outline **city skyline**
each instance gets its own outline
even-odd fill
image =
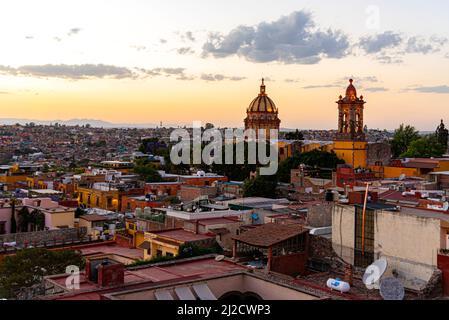
[[[190,1],[186,3],[143,1],[107,1],[60,3],[53,1],[19,1],[2,5],[3,12],[11,12],[0,23],[1,35],[5,44],[0,59],[0,92],[1,118],[22,118],[44,120],[83,118],[96,119],[117,123],[189,123],[200,120],[222,126],[241,127],[249,103],[258,93],[261,78],[265,76],[268,96],[277,104],[282,128],[333,129],[337,127],[335,102],[347,86],[349,78],[354,78],[354,85],[367,102],[365,114],[368,128],[394,129],[401,123],[413,124],[419,130],[434,130],[444,115],[444,108],[449,102],[449,75],[442,72],[449,64],[448,23],[445,19],[449,4],[436,0],[425,6],[418,1],[399,1],[392,3],[385,1],[348,1],[344,4],[327,1],[284,1],[275,4],[269,1],[219,2]],[[21,19],[17,19],[17,12],[21,12]]]

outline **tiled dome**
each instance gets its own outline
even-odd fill
[[[262,79],[262,83],[260,87],[260,92],[258,96],[251,102],[247,110],[249,112],[261,112],[276,113],[278,112],[277,108],[275,104],[266,94],[265,90],[264,79]]]
[[[349,80],[350,84],[347,88],[346,91],[346,97],[351,98],[351,97],[355,98],[357,97],[357,93],[356,89],[353,85],[353,79],[351,79]]]

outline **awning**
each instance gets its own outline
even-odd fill
[[[166,290],[160,290],[162,291],[157,291],[154,293],[157,300],[174,300],[174,299],[170,292]]]
[[[150,242],[146,241],[145,241],[139,245],[138,248],[147,250],[150,249],[151,245]]]
[[[195,296],[194,296],[189,287],[179,287],[175,289],[176,294],[180,300],[196,300]]]
[[[200,299],[201,300],[218,300],[206,284],[200,284],[198,285],[193,285],[193,288],[195,292]]]

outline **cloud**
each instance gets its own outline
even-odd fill
[[[375,57],[376,60],[383,64],[399,64],[403,62],[403,58],[401,56],[395,55],[380,54]]]
[[[348,37],[340,31],[329,29],[323,32],[316,27],[310,13],[303,11],[296,11],[287,16],[283,16],[273,22],[262,22],[255,26],[238,26],[225,35],[218,33],[211,33],[203,46],[203,57],[211,56],[221,58],[236,55],[253,62],[270,62],[275,61],[284,63],[315,64],[325,58],[342,58],[348,54],[349,44]]]
[[[71,28],[67,34],[68,36],[72,36],[77,34],[83,29],[79,28],[72,28],[72,30]]]
[[[241,81],[247,79],[246,77],[234,76],[230,76],[232,77],[227,77],[228,80],[233,81]]]
[[[302,87],[302,89],[310,89],[327,88],[334,88],[339,87],[337,88],[341,87],[341,85],[335,84],[326,84],[322,85],[310,85]]]
[[[192,80],[196,78],[194,76],[185,74],[185,68],[159,68],[147,69],[139,68],[138,70],[143,73],[147,76],[154,77],[160,76],[171,77],[176,77],[177,80]]]
[[[449,86],[447,85],[441,85],[439,86],[419,86],[405,89],[405,91],[412,91],[422,93],[428,93],[445,94],[449,94]]]
[[[297,83],[301,81],[300,79],[284,79],[284,82],[289,83]]]
[[[236,81],[240,81],[246,79],[246,77],[234,76],[227,76],[220,74],[205,74],[203,73],[200,78],[202,80],[210,82],[213,81],[221,81],[225,80]]]
[[[399,33],[395,33],[391,31],[386,31],[386,32],[372,36],[362,37],[359,42],[359,46],[363,49],[369,54],[376,53],[380,52],[385,49],[399,46],[403,41],[402,37]]]
[[[61,42],[63,40],[59,37],[53,37],[53,41],[54,40],[58,42]]]
[[[147,49],[146,46],[140,45],[133,45],[131,46],[130,47],[130,48],[135,49],[137,51],[143,51]]]
[[[372,85],[379,83],[379,79],[375,76],[360,76],[348,75],[341,78],[336,79],[336,80],[326,84],[308,85],[301,88],[305,89],[309,89],[330,88],[338,88],[342,89],[346,87],[349,83],[348,82],[349,79],[354,79],[354,84],[356,88],[360,89],[360,91],[378,92],[382,91],[386,91],[388,90],[379,86],[375,87],[366,86],[368,84]]]
[[[168,42],[167,41],[166,39],[160,39],[160,41],[159,39],[160,43],[164,44]]]
[[[33,40],[34,38],[34,36],[31,36],[29,35],[24,37],[26,38],[24,39],[29,40]]]
[[[0,91],[0,94],[7,95],[5,94],[10,94],[10,92],[2,91]]]
[[[376,92],[384,92],[389,91],[389,89],[382,87],[369,87],[367,88],[363,88],[364,91],[375,93]]]
[[[52,65],[54,64],[47,64],[45,65],[25,65],[17,68],[13,68],[6,66],[0,66],[0,73],[3,74],[29,76],[47,78],[57,78],[77,80],[84,79],[107,78],[117,79],[130,78],[135,78],[136,74],[129,69],[124,67],[119,67],[111,65],[97,64],[68,65],[64,64]]]
[[[185,38],[190,41],[193,42],[197,41],[196,40],[191,31],[187,31],[184,35],[184,39]]]
[[[190,47],[182,47],[177,49],[177,53],[182,55],[193,54],[196,52]]]
[[[7,66],[0,65],[0,74],[17,75],[17,70],[14,68]]]
[[[442,47],[448,42],[448,38],[442,38],[434,36],[427,40],[421,37],[414,36],[409,38],[407,42],[406,51],[408,53],[420,53],[424,54],[433,53],[440,51]]]

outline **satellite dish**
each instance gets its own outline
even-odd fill
[[[380,283],[380,294],[384,300],[403,300],[405,295],[405,291],[403,285],[397,278],[391,277],[383,279]]]
[[[379,289],[379,283],[380,279],[385,272],[387,268],[387,261],[386,259],[382,257],[366,268],[365,272],[362,279],[366,287],[371,290],[372,289]]]
[[[223,255],[219,255],[215,257],[215,261],[220,261],[224,260],[225,256]]]

